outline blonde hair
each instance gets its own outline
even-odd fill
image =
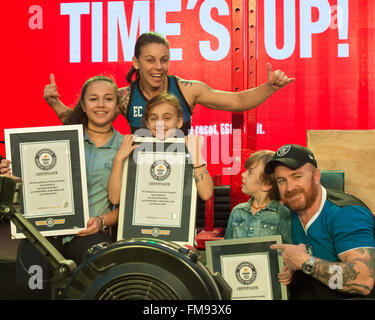
[[[153,108],[163,103],[166,103],[170,105],[176,109],[178,119],[183,117],[183,111],[178,99],[173,95],[168,93],[164,93],[156,96],[149,100],[145,107],[144,118],[147,121],[151,112]]]

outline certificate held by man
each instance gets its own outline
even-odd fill
[[[266,253],[260,253],[256,254],[250,254],[227,256],[221,257],[222,273],[224,278],[233,289],[232,298],[234,300],[250,300],[254,299],[267,300],[272,300],[272,287],[270,266],[269,259],[269,255]]]
[[[206,247],[207,265],[212,272],[219,272],[227,282],[232,289],[232,300],[288,300],[287,287],[279,282],[278,275],[284,267],[283,257],[269,247],[273,244],[282,243],[281,235],[270,236],[242,238],[212,241],[206,242]]]

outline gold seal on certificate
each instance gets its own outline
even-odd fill
[[[84,144],[82,124],[61,126],[9,129],[5,130],[6,151],[7,159],[11,160],[13,175],[20,177],[22,181],[22,191],[20,195],[20,211],[29,222],[35,226],[43,236],[52,236],[74,234],[85,228],[88,217],[88,206]],[[11,223],[12,236],[16,238],[23,238],[24,234]]]

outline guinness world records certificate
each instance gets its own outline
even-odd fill
[[[247,238],[213,241],[206,242],[207,265],[212,272],[219,272],[231,287],[233,300],[283,300],[287,299],[287,291],[286,286],[281,284],[278,279],[278,273],[283,269],[283,257],[279,255],[277,250],[270,249],[270,245],[280,243],[282,243],[280,234],[276,236],[271,236]]]
[[[181,219],[184,182],[185,164],[185,153],[163,152],[148,153],[146,152],[138,152],[138,164],[136,172],[136,186],[133,213],[133,225],[181,227]]]
[[[226,255],[221,257],[222,273],[223,278],[229,283],[232,284],[232,300],[238,300],[256,299],[267,300],[273,300],[271,277],[269,259],[268,253],[254,253],[252,254]],[[259,271],[267,275],[265,276],[260,276]]]
[[[88,216],[88,206],[84,146],[82,125],[41,127],[12,129],[6,129],[5,134],[7,159],[11,160],[13,175],[20,177],[22,181],[22,191],[20,197],[20,209],[26,219],[30,222],[45,236],[51,236],[75,234],[86,227]],[[16,238],[25,238],[21,231],[11,224],[11,233]]]
[[[136,138],[135,143],[139,145],[124,163],[121,196],[119,209],[118,240],[134,238],[156,238],[174,242],[181,245],[187,244],[194,245],[196,208],[196,199],[197,195],[192,166],[189,162],[189,155],[186,150],[184,138],[170,138],[164,141],[160,141],[155,138]]]
[[[51,142],[42,142],[20,143],[20,149],[21,169],[23,185],[23,203],[26,210],[24,214],[25,218],[61,215],[74,215],[72,176],[69,139]]]

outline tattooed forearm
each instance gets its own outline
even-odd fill
[[[330,287],[332,289],[336,289],[344,292],[358,294],[368,294],[371,292],[374,282],[374,256],[375,248],[360,248],[352,250],[348,259],[341,262],[330,262],[325,260],[317,259],[316,264],[316,268],[313,277]]]
[[[208,172],[206,168],[205,171],[202,172],[202,173],[195,175],[194,176],[195,183],[197,183],[201,181],[203,181],[204,177],[204,174],[208,174]]]
[[[370,273],[370,277],[372,277],[372,279],[375,279],[375,248],[360,248],[362,249],[357,249],[361,252],[362,252],[365,258],[365,261],[369,269]]]
[[[195,177],[194,175],[195,183],[198,183],[203,180],[203,174],[203,173],[196,176]]]
[[[316,270],[314,274],[314,277],[326,285],[331,287],[331,289],[336,289],[352,293],[360,293],[361,289],[368,290],[370,289],[366,286],[364,286],[359,283],[357,283],[357,279],[360,273],[360,272],[356,270],[354,263],[334,263],[322,260],[318,260],[316,266]],[[340,285],[337,285],[333,288],[330,284],[330,279],[340,276]],[[332,266],[336,266],[333,269]]]
[[[69,109],[65,111],[60,114],[59,117],[63,124],[67,124],[66,123],[68,119],[72,113],[74,111],[71,109]]]

